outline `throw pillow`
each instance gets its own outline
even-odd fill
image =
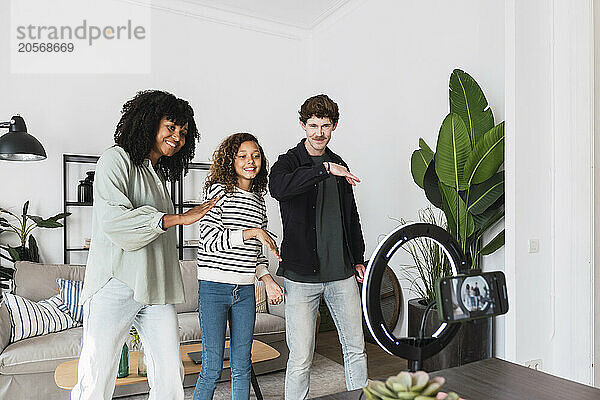
[[[74,281],[58,278],[57,282],[59,286],[59,294],[62,301],[69,311],[74,321],[81,323],[83,322],[83,304],[79,303],[80,294],[83,288],[83,281]]]
[[[73,327],[77,324],[71,317],[67,308],[62,302],[58,295],[36,303],[20,296],[4,292],[3,297],[9,313],[11,322],[11,328],[10,343],[32,337],[60,331]]]
[[[262,281],[255,278],[255,287],[256,309],[256,313],[268,313],[267,307],[267,303],[266,286]]]

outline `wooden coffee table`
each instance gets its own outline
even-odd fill
[[[75,386],[77,379],[78,360],[73,360],[59,364],[55,371],[54,378],[57,386],[63,389],[70,390]],[[280,356],[280,353],[272,347],[255,339],[252,344],[252,350],[251,361],[254,363],[271,360]],[[202,350],[202,343],[180,346],[181,359],[183,364],[185,375],[196,374],[200,372],[201,365],[193,362],[188,355],[188,353]],[[129,368],[130,372],[129,376],[123,378],[119,378],[115,381],[117,386],[133,384],[147,381],[147,377],[137,375],[137,352],[129,352]],[[251,375],[253,388],[258,399],[262,399],[259,386],[253,368]],[[223,361],[223,368],[229,368],[229,360]],[[229,341],[226,341],[225,347],[229,347]]]

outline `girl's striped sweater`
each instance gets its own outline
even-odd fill
[[[267,225],[266,208],[264,199],[261,195],[236,188],[234,193],[226,193],[222,184],[213,184],[206,193],[206,199],[211,199],[217,196],[221,196],[218,202],[200,221],[199,245],[197,259],[199,280],[236,284],[253,284],[255,276],[259,278],[269,273],[267,269],[268,261],[262,250],[262,244],[259,240],[254,238],[244,241],[242,234],[243,230],[251,228],[259,228],[266,229]]]

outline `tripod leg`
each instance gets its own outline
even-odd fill
[[[263,400],[263,398],[259,385],[257,378],[254,371],[253,367],[251,365],[251,383],[256,396],[257,400]]]

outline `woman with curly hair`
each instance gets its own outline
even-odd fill
[[[205,185],[206,198],[220,198],[200,223],[200,241],[198,253],[199,315],[203,346],[201,369],[193,396],[194,400],[212,399],[216,383],[221,376],[227,321],[230,320],[230,357],[232,396],[235,400],[249,400],[251,368],[251,347],[253,338],[256,306],[254,282],[256,277],[265,283],[268,299],[271,304],[279,304],[283,299],[283,291],[268,272],[268,261],[261,250],[264,243],[280,260],[277,246],[266,230],[267,226],[266,208],[263,196],[267,187],[267,161],[256,137],[248,133],[237,133],[226,138],[214,153],[213,160]]]
[[[190,225],[203,217],[217,201],[209,201],[182,214],[176,214],[164,181],[177,179],[187,172],[188,166],[194,155],[195,143],[199,136],[194,119],[194,113],[188,102],[163,91],[149,90],[140,92],[125,104],[114,135],[115,145],[104,152],[98,161],[95,172],[92,237],[81,299],[83,305],[83,342],[78,368],[78,381],[71,393],[71,400],[111,399],[114,391],[120,353],[131,326],[135,326],[145,346],[150,390],[149,399],[172,400],[183,400],[183,370],[180,357],[178,324],[174,304],[184,302],[184,290],[176,249],[176,234],[173,225]]]

